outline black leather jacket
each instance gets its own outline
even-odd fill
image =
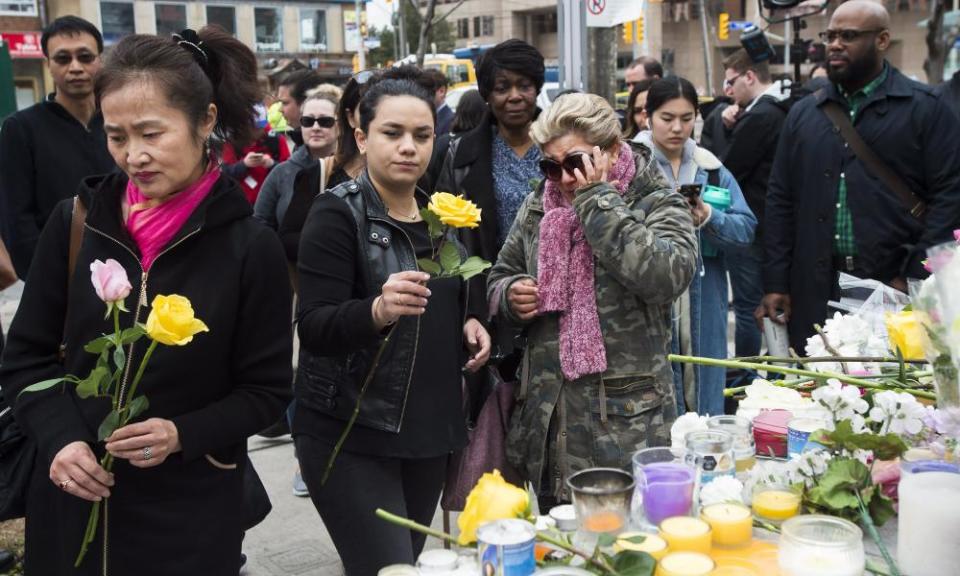
[[[362,401],[357,422],[371,428],[393,432],[399,431],[405,407],[420,335],[420,319],[416,316],[404,316],[399,319],[392,330],[388,329],[369,345],[346,352],[327,355],[301,345],[296,380],[296,399],[306,407],[343,420],[350,418],[360,391],[385,339],[390,338],[384,348],[374,377]],[[365,263],[360,268],[360,283],[354,297],[364,299],[376,296],[391,274],[418,269],[414,247],[407,234],[390,219],[380,197],[365,171],[356,180],[344,183],[327,192],[340,198],[346,202],[356,222],[358,251]],[[417,188],[418,204],[425,205],[428,200],[426,193]],[[465,316],[468,289],[465,282],[461,313]],[[465,252],[452,232],[448,237],[460,247],[462,258]]]

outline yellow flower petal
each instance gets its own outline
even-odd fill
[[[185,297],[175,294],[167,296],[159,295],[154,299],[146,324],[146,330],[149,337],[162,344],[170,346],[183,346],[192,341],[194,335],[200,332],[208,332],[209,328],[200,320],[195,317],[191,302]]]
[[[887,313],[885,322],[888,333],[891,348],[899,351],[904,358],[911,359],[924,359],[923,340],[923,328],[912,310],[896,313]]]
[[[459,541],[460,545],[466,545],[476,541],[476,531],[479,526],[493,520],[525,517],[529,507],[529,498],[526,490],[510,484],[505,481],[498,470],[483,475],[468,496],[464,509],[458,519],[458,526],[460,530]]]
[[[436,215],[443,224],[457,228],[477,228],[481,219],[481,210],[472,202],[461,196],[455,196],[446,192],[436,192],[431,197],[428,209]]]

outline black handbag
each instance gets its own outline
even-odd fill
[[[13,417],[12,408],[5,405],[0,413],[0,521],[24,517],[26,509],[26,497],[33,469],[33,465],[37,449],[34,441],[25,435]]]

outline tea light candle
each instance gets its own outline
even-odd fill
[[[624,525],[624,521],[621,515],[612,511],[600,511],[585,518],[582,525],[585,530],[597,533],[615,533],[622,529]]]
[[[694,552],[674,552],[666,556],[660,561],[656,572],[656,576],[708,576],[715,568],[715,564],[713,560],[705,554]]]
[[[797,515],[799,511],[801,500],[800,496],[793,492],[782,488],[770,488],[772,489],[759,491],[754,494],[752,503],[753,511],[757,516],[770,520],[779,521],[787,519]]]
[[[664,539],[656,535],[637,532],[630,532],[621,534],[614,546],[614,552],[620,552],[625,550],[634,551],[645,552],[649,554],[656,560],[661,560],[668,552],[668,545]],[[629,542],[629,538],[640,536],[645,538],[642,543]]]
[[[679,516],[664,520],[660,526],[660,536],[665,540],[672,551],[682,551],[699,552],[703,554],[709,554],[711,550],[711,530],[709,525],[701,519]]]
[[[752,526],[753,520],[751,512],[748,508],[740,504],[732,503],[722,503],[708,506],[701,511],[701,518],[711,526],[713,544],[724,547],[738,547],[748,544],[752,538]]]

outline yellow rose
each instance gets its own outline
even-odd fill
[[[526,490],[510,484],[505,481],[497,469],[491,473],[487,473],[482,476],[467,498],[464,509],[458,518],[459,536],[459,542],[462,546],[476,541],[476,531],[479,526],[493,520],[517,518],[527,518],[529,514],[529,498]]]
[[[170,346],[183,346],[192,341],[194,335],[200,332],[209,332],[208,327],[201,321],[195,318],[191,302],[185,297],[174,294],[169,296],[157,295],[153,302],[151,310],[146,323],[146,332],[150,338],[162,344]]]
[[[427,209],[437,215],[443,224],[457,228],[477,228],[481,219],[481,210],[473,203],[460,196],[455,196],[446,192],[437,192],[432,195]]]
[[[908,359],[924,359],[923,338],[923,327],[912,310],[896,313],[887,313],[885,322],[891,347],[895,350],[899,349],[902,356]]]

